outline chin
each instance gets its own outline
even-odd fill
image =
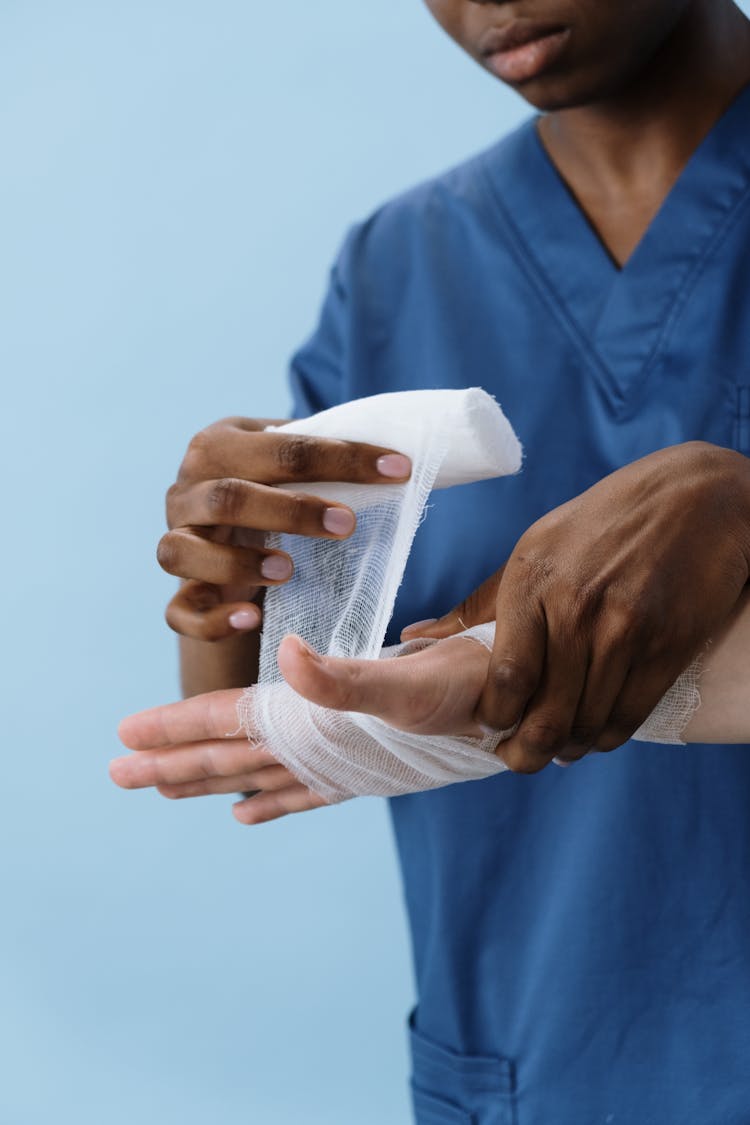
[[[548,113],[595,104],[617,96],[632,80],[633,76],[613,68],[607,73],[593,73],[583,68],[572,72],[547,75],[510,87],[531,106],[543,113]]]
[[[529,82],[529,83],[512,87],[518,95],[532,107],[544,114],[591,105],[605,100],[616,92],[616,87],[609,85],[605,87],[581,85],[570,83],[556,83]]]

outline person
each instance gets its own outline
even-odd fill
[[[472,1121],[481,1125],[716,1125],[747,1120],[750,1103],[750,759],[746,745],[693,744],[688,750],[629,743],[630,737],[683,667],[738,613],[750,561],[750,24],[731,0],[638,0],[630,5],[579,0],[427,0],[434,17],[471,57],[540,111],[528,123],[477,157],[390,202],[350,232],[337,259],[318,330],[291,362],[297,416],[379,390],[479,384],[498,398],[529,453],[523,474],[439,495],[415,542],[390,634],[421,618],[415,632],[445,639],[463,623],[497,617],[496,639],[474,713],[485,727],[518,730],[499,751],[514,772],[391,801],[412,935],[419,1004],[410,1021],[415,1115],[420,1125]],[[289,578],[294,560],[264,550],[258,534],[271,529],[344,538],[354,526],[351,512],[275,491],[279,481],[402,479],[409,470],[397,451],[261,433],[262,424],[235,419],[204,430],[191,444],[168,503],[170,530],[160,546],[161,565],[184,580],[167,617],[182,635],[185,693],[235,688],[251,681],[261,613],[257,589]],[[169,743],[195,744],[203,704],[189,699]],[[309,807],[284,777],[274,798],[287,811]],[[578,763],[568,771],[545,768],[555,758]]]

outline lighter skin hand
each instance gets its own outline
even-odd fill
[[[238,730],[237,705],[242,693],[241,688],[208,693],[124,718],[118,731],[122,741],[134,754],[118,758],[109,765],[112,779],[124,789],[155,788],[164,796],[172,799],[258,790],[257,795],[232,806],[235,817],[243,824],[256,824],[319,807],[327,802],[304,786],[262,746],[249,742],[245,732]],[[297,637],[288,636],[279,647],[278,662],[286,681],[300,694],[320,706],[373,714],[395,727],[417,733],[482,736],[473,716],[485,680],[489,652],[476,642],[454,637],[412,655],[377,661],[320,658]]]
[[[323,798],[307,789],[263,747],[250,742],[237,725],[237,704],[243,690],[234,689],[209,693],[130,716],[120,724],[120,738],[134,754],[115,759],[109,767],[113,781],[125,789],[155,787],[164,797],[177,798],[256,791],[257,795],[232,806],[239,823],[254,825],[325,805]],[[318,656],[297,637],[289,636],[281,644],[277,662],[290,687],[312,702],[327,708],[373,714],[393,727],[421,734],[479,737],[483,733],[473,717],[484,686],[490,655],[482,644],[459,637],[447,638],[422,651],[392,659],[365,661]],[[750,737],[750,594],[745,594],[730,621],[708,648],[700,685],[702,704],[683,735],[687,742],[746,742]]]

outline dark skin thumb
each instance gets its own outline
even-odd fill
[[[461,632],[468,628],[495,620],[497,594],[505,566],[488,578],[465,599],[442,617],[433,622],[409,626],[402,631],[401,636],[402,642],[418,638],[443,639]]]

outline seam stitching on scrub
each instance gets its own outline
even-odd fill
[[[551,311],[573,344],[583,351],[590,364],[605,378],[619,401],[624,401],[624,397],[609,367],[595,348],[582,327],[558,292],[533,250],[516,225],[495,187],[487,168],[482,168],[484,175],[495,202],[508,230],[511,248],[520,267]]]
[[[729,235],[738,217],[739,212],[750,203],[750,182],[727,212],[702,252],[686,270],[677,288],[671,307],[665,317],[663,326],[657,335],[654,345],[644,363],[636,385],[640,386],[643,381],[649,374],[659,357],[671,331],[686,305],[690,296],[707,265],[710,258],[720,247]]]
[[[566,330],[576,338],[589,359],[609,380],[618,400],[623,403],[642,386],[659,357],[665,342],[696,284],[710,257],[720,246],[731,230],[738,214],[750,199],[750,182],[743,190],[722,219],[702,252],[684,268],[681,280],[677,283],[671,304],[667,304],[662,328],[657,334],[652,347],[629,386],[627,396],[623,393],[608,365],[590,340],[547,274],[530,245],[518,228],[495,187],[487,168],[483,165],[482,170],[489,189],[508,229],[512,250],[521,268]]]

